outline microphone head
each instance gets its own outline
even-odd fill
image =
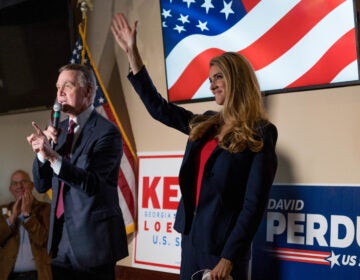
[[[60,103],[56,102],[55,102],[53,106],[53,111],[58,112],[60,112],[62,109],[62,105]]]

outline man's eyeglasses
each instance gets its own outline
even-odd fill
[[[31,182],[30,180],[22,179],[24,180],[16,181],[11,181],[10,186],[15,187],[19,185],[23,185],[27,184]]]

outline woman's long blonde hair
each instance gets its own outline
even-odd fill
[[[263,142],[258,134],[258,127],[261,121],[267,120],[261,95],[259,84],[254,71],[251,65],[246,58],[239,54],[234,52],[227,52],[213,58],[210,62],[210,66],[216,65],[222,71],[225,82],[225,98],[223,106],[220,112],[210,116],[202,115],[198,115],[191,121],[190,126],[191,131],[189,136],[191,141],[201,138],[208,129],[215,126],[221,127],[225,122],[230,125],[230,129],[219,143],[221,147],[232,152],[242,152],[246,147],[255,152],[260,151],[263,145]]]

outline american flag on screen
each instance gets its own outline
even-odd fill
[[[70,63],[85,64],[92,68],[96,76],[97,84],[96,96],[94,102],[94,106],[98,112],[116,124],[119,128],[122,135],[123,143],[123,154],[119,168],[118,191],[119,200],[125,223],[127,234],[131,233],[135,231],[136,203],[136,191],[135,168],[136,155],[132,148],[119,120],[118,119],[99,74],[95,65],[88,47],[86,43],[84,43],[84,33],[79,25],[79,38],[76,43],[71,56]]]
[[[336,84],[358,81],[359,77],[356,46],[356,38],[353,0],[274,0],[161,0],[161,12],[168,92],[169,101],[186,101],[212,97],[209,88],[208,77],[209,59],[226,51],[232,51],[242,53],[252,63],[260,83],[261,90],[270,92],[285,89],[297,89],[309,86],[324,86],[331,83]]]

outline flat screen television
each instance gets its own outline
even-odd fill
[[[0,2],[0,114],[6,114],[51,108],[56,96],[56,82],[59,67],[68,62],[74,42],[74,27],[71,0],[8,0]]]
[[[208,75],[209,59],[226,51],[239,52],[249,59],[257,75],[262,91],[264,95],[359,84],[358,20],[357,0],[308,0],[268,1],[252,0],[214,1],[200,1],[160,0],[164,53],[168,93],[168,100],[176,103],[208,100],[213,98],[209,88]]]

